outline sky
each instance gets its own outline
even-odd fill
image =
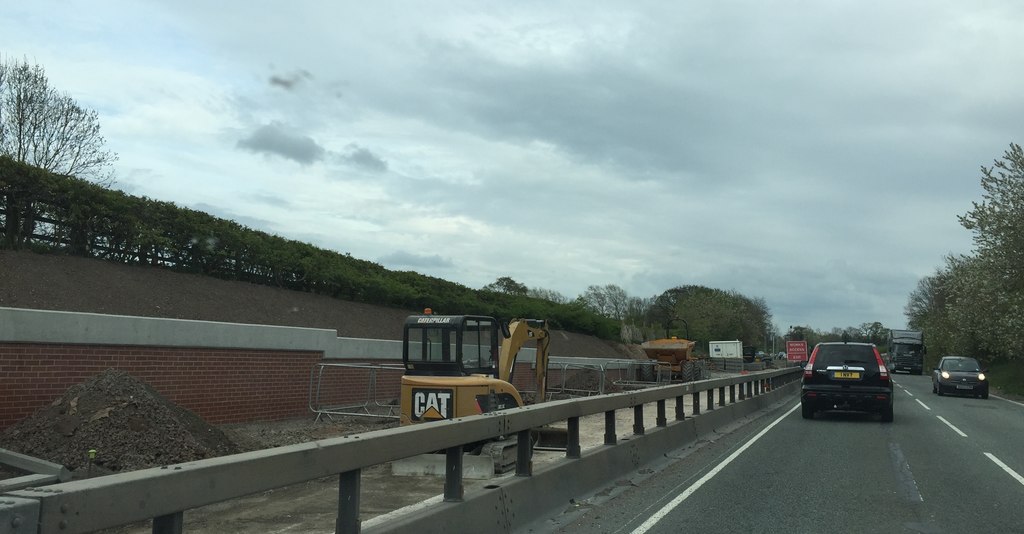
[[[677,286],[697,284],[765,299],[780,333],[797,324],[828,330],[877,321],[902,329],[908,294],[951,255],[972,253],[972,236],[957,220],[982,198],[979,169],[1002,157],[1010,143],[1024,143],[1024,4],[1016,0],[939,1],[421,2],[122,0],[2,0],[0,55],[42,65],[53,85],[98,113],[107,148],[117,153],[115,188],[235,220],[243,225],[379,263],[388,269],[417,271],[478,289],[502,276],[573,299],[591,286],[613,284],[643,299]]]

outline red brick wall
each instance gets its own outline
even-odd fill
[[[67,388],[109,368],[121,369],[148,384],[168,399],[194,412],[211,424],[292,418],[309,415],[308,403],[310,370],[321,358],[321,352],[195,348],[17,343],[0,343],[0,428],[4,428],[31,414],[63,394]]]
[[[320,376],[318,363],[325,362],[320,352],[237,349],[21,343],[0,343],[0,429],[6,428],[63,395],[67,388],[109,368],[121,369],[149,385],[169,400],[192,411],[211,424],[285,419],[310,416],[311,388],[314,407],[323,408],[356,406],[368,401],[371,373],[367,368],[327,366]],[[399,398],[401,370],[378,369],[371,403],[387,404]],[[533,372],[528,362],[516,365],[515,386],[523,391],[534,391]],[[328,362],[380,367],[381,363],[396,364],[401,362],[364,362],[356,360],[331,360]],[[555,387],[561,383],[561,370],[552,369],[548,383]],[[371,408],[371,413],[387,413],[387,409]]]

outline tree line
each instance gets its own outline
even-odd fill
[[[988,167],[981,166],[982,200],[973,202],[970,210],[959,217],[959,223],[973,233],[974,253],[948,256],[932,275],[922,278],[909,296],[905,311],[910,327],[924,331],[931,359],[946,354],[969,355],[988,361],[1022,360],[1021,349],[1024,345],[1024,153],[1020,145],[1011,143],[1001,158]]]

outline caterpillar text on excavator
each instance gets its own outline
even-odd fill
[[[525,405],[521,392],[513,385],[516,357],[525,344],[532,341],[536,344],[535,386],[534,402],[545,400],[550,337],[546,321],[534,319],[513,319],[507,325],[492,317],[472,315],[434,315],[428,310],[424,314],[407,317],[403,329],[402,354],[405,373],[401,380],[400,407],[400,423],[404,425],[471,416]],[[502,473],[515,463],[515,439],[480,444],[473,453],[494,458],[494,473]]]

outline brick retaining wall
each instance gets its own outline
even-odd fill
[[[67,388],[109,368],[121,369],[149,385],[171,401],[194,412],[211,424],[292,418],[308,415],[308,387],[310,368],[323,357],[321,352],[238,349],[20,343],[0,343],[0,429],[18,421],[61,396]]]

